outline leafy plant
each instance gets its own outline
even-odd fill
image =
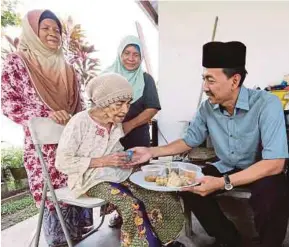
[[[3,149],[1,151],[1,164],[2,168],[6,169],[7,168],[19,168],[24,167],[24,163],[23,154],[24,154],[23,149],[14,147],[9,148]]]
[[[1,204],[1,230],[7,229],[8,228],[35,215],[39,213],[39,209],[35,206],[35,203],[31,195],[26,195],[24,197],[7,201]]]
[[[29,206],[34,206],[35,204],[33,200],[32,196],[29,195],[22,198],[11,202],[7,202],[1,205],[1,215],[10,214],[16,213],[15,212],[28,207]]]
[[[14,11],[18,3],[18,1],[16,0],[2,0],[1,3],[1,27],[14,26],[16,26],[20,25],[21,21],[20,15]]]
[[[75,68],[79,74],[81,83],[83,89],[91,78],[97,75],[97,71],[99,71],[99,59],[93,56],[96,51],[94,45],[90,45],[85,39],[85,35],[83,30],[80,24],[74,24],[72,19],[70,16],[63,24],[63,46],[66,58]]]
[[[9,49],[7,49],[2,46],[1,49],[1,59],[4,60],[5,60],[6,56],[11,53],[16,51],[17,49],[17,47],[19,43],[19,38],[17,37],[14,39],[9,36],[4,34],[3,37],[8,41]]]

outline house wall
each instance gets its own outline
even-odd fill
[[[211,40],[215,17],[219,17],[215,41],[227,41],[238,40],[243,42],[247,47],[247,65],[248,75],[244,84],[251,88],[257,85],[263,88],[270,84],[280,82],[285,74],[289,74],[289,2],[201,2],[159,1],[159,34],[160,44],[159,49],[160,53],[159,82],[158,86],[162,109],[158,116],[159,128],[167,140],[171,141],[180,137],[183,133],[184,123],[179,121],[189,121],[196,112],[202,81],[201,77],[202,71],[201,61],[202,57],[202,45]],[[160,144],[164,143],[163,137],[159,135]]]

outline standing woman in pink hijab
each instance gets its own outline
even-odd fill
[[[27,13],[22,22],[22,33],[19,44],[18,51],[7,56],[2,71],[2,110],[4,114],[14,122],[23,126],[25,137],[24,165],[27,172],[30,189],[37,206],[40,206],[43,184],[42,171],[41,166],[36,154],[35,150],[27,124],[30,119],[34,117],[49,117],[59,124],[65,125],[69,120],[71,116],[80,111],[83,110],[79,87],[76,75],[72,66],[65,61],[62,49],[62,26],[58,18],[50,11],[33,10]],[[72,238],[72,239],[77,240],[81,239],[82,235],[92,223],[92,210],[68,205],[61,205],[61,209]],[[65,237],[61,228],[59,220],[52,202],[46,201],[44,216],[43,226],[46,239],[49,246],[58,246],[66,243]],[[54,189],[66,186],[67,176],[58,171],[55,167],[55,157],[56,145],[45,145],[42,150],[48,165],[48,169]]]

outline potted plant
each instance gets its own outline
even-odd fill
[[[1,156],[1,160],[2,166],[4,165],[5,167],[10,169],[11,173],[15,180],[19,180],[25,178],[27,178],[27,174],[23,163],[24,163],[23,154],[23,149],[14,147],[12,147],[10,148],[2,149]]]

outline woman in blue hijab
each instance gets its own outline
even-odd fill
[[[119,73],[127,79],[133,88],[133,100],[131,103],[130,109],[123,123],[123,128],[126,135],[121,141],[122,145],[127,149],[137,146],[150,146],[150,141],[149,122],[157,113],[161,108],[157,91],[154,80],[151,75],[143,71],[141,65],[143,58],[142,46],[140,40],[136,37],[131,35],[125,37],[121,42],[118,48],[118,52],[117,57],[113,64],[103,72],[112,72]]]

